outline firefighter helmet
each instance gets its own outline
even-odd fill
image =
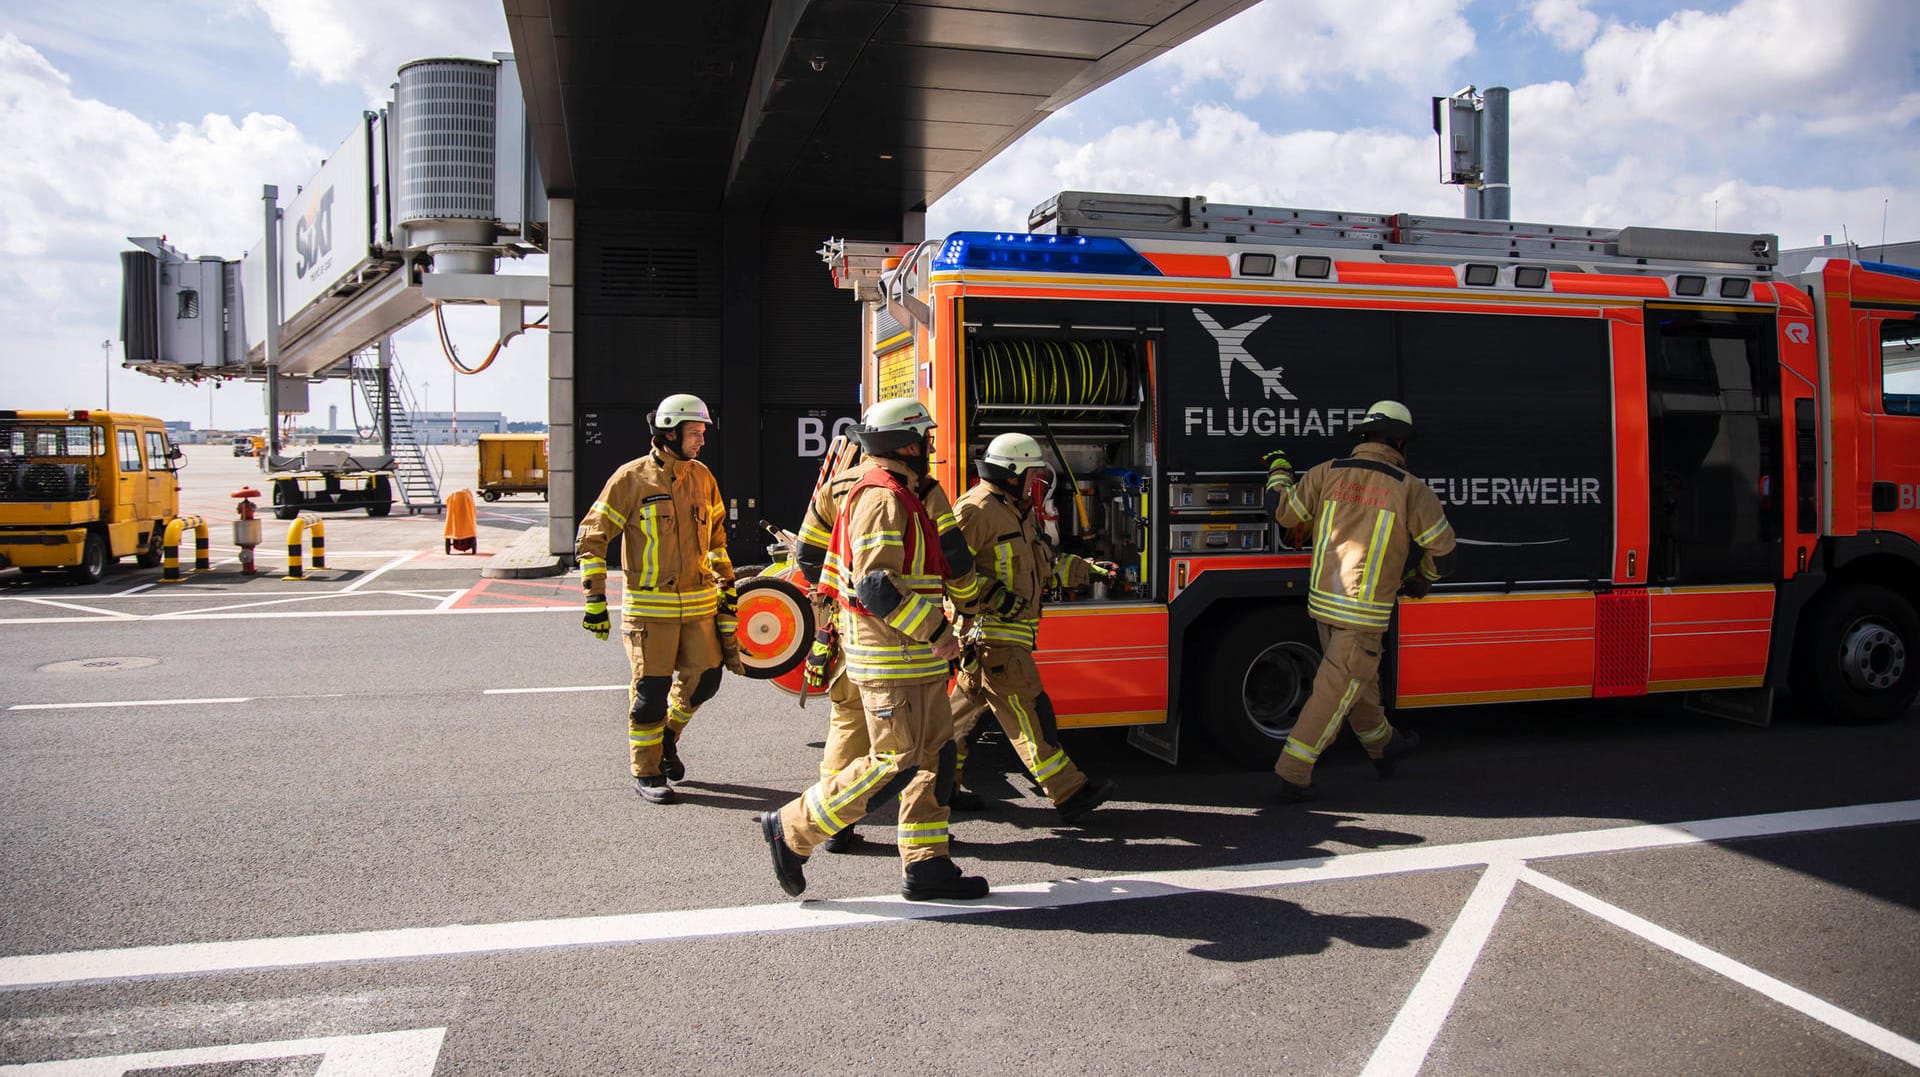
[[[695,421],[711,425],[712,421],[708,407],[700,398],[691,394],[680,393],[670,395],[660,402],[651,420],[655,433],[665,434],[685,422]]]
[[[991,482],[1003,483],[1018,480],[1027,472],[1036,468],[1051,469],[1039,443],[1029,435],[1014,432],[1000,434],[992,440],[976,466],[981,477]]]
[[[1413,437],[1414,429],[1410,411],[1404,404],[1393,400],[1380,400],[1371,405],[1363,421],[1352,426],[1351,431],[1358,436],[1376,436],[1392,442],[1405,442]]]
[[[863,423],[851,431],[863,448],[873,455],[885,455],[910,445],[923,444],[929,434],[937,425],[924,405],[914,398],[895,398],[878,402],[866,411]]]

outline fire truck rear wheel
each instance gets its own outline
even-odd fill
[[[1836,586],[1818,600],[1808,616],[1802,659],[1793,688],[1807,714],[1819,720],[1843,724],[1861,724],[1890,720],[1905,712],[1920,693],[1920,619],[1911,604],[1890,589],[1873,584],[1851,583]]]
[[[1303,608],[1296,605],[1249,611],[1227,622],[1200,643],[1209,652],[1199,665],[1200,679],[1194,694],[1208,738],[1229,757],[1250,766],[1272,767],[1310,693],[1320,656],[1313,627]]]
[[[142,568],[148,568],[159,567],[163,560],[163,530],[156,529],[151,535],[149,546],[139,551],[135,557],[135,564]]]
[[[96,583],[104,578],[109,561],[106,541],[100,534],[91,533],[86,536],[81,561],[69,569],[69,578],[74,583],[83,585]]]

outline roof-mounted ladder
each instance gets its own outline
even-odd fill
[[[1203,196],[1162,196],[1065,191],[1040,204],[1029,214],[1029,231],[1065,234],[1124,236],[1155,233],[1226,242],[1299,245],[1458,255],[1466,257],[1552,259],[1649,263],[1721,264],[1769,269],[1778,263],[1778,236],[1771,234],[1748,234],[1637,227],[1615,229],[1403,214],[1372,214],[1211,203]]]

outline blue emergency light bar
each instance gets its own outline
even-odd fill
[[[1863,261],[1859,263],[1862,268],[1875,272],[1905,277],[1912,279],[1920,279],[1920,270],[1912,267],[1880,262]]]
[[[951,234],[932,261],[933,272],[962,269],[1014,270],[1158,276],[1162,273],[1123,240],[1115,237],[1040,234],[963,232]]]

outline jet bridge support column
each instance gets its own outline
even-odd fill
[[[569,563],[574,553],[577,428],[575,420],[576,260],[575,205],[573,199],[555,198],[549,202],[548,267],[549,390],[548,465],[549,551]]]

